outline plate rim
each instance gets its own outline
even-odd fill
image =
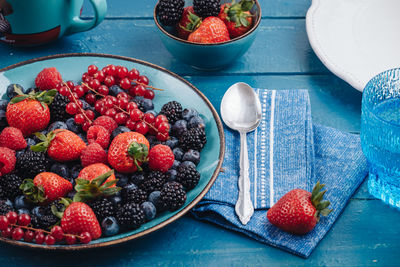
[[[76,57],[98,57],[118,59],[140,64],[156,69],[172,76],[189,86],[206,104],[212,113],[217,126],[220,142],[220,149],[218,163],[212,175],[210,180],[200,194],[183,209],[168,219],[156,225],[141,232],[128,236],[114,240],[93,244],[67,245],[55,246],[48,246],[22,242],[0,237],[0,241],[6,243],[16,246],[25,248],[40,249],[50,251],[75,251],[112,246],[130,241],[154,232],[175,221],[183,216],[199,202],[209,190],[214,183],[220,172],[223,163],[225,151],[225,139],[222,121],[221,120],[216,110],[206,96],[196,87],[188,81],[177,74],[162,67],[152,63],[134,58],[124,56],[99,53],[65,53],[61,54],[57,54],[35,58],[17,63],[0,69],[0,73],[26,65],[37,62],[42,61],[59,58]]]
[[[306,30],[310,44],[313,50],[317,56],[328,69],[336,75],[348,83],[358,91],[362,92],[364,88],[363,82],[358,78],[357,78],[355,74],[350,72],[343,69],[339,66],[326,54],[321,45],[315,30],[315,14],[321,6],[321,2],[324,0],[312,0],[312,3],[306,14]]]

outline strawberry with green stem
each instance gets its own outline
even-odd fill
[[[222,20],[223,20],[226,25],[229,32],[231,38],[235,38],[240,36],[244,34],[251,29],[253,22],[253,16],[250,12],[254,5],[254,0],[242,0],[237,3],[233,0],[232,3],[222,4],[220,14],[217,16]]]
[[[202,21],[200,17],[194,13],[193,5],[185,8],[181,19],[177,27],[178,36],[183,39],[186,40],[188,39],[189,35],[199,27]]]

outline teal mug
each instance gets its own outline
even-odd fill
[[[0,0],[0,42],[18,46],[32,46],[39,45],[53,41],[62,36],[89,30],[97,26],[104,18],[106,14],[107,8],[106,0],[89,0],[93,6],[95,15],[93,19],[89,20],[81,20],[80,15],[83,4],[83,0]]]

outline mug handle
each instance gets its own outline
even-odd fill
[[[68,28],[65,33],[65,35],[69,35],[75,33],[86,31],[87,31],[95,27],[103,21],[106,15],[107,11],[107,4],[106,0],[90,0],[91,3],[93,7],[95,14],[94,18],[91,20],[82,20],[79,16],[75,16],[72,20],[71,24]]]

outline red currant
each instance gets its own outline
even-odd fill
[[[160,141],[164,141],[168,140],[169,136],[169,134],[167,133],[163,134],[161,133],[157,133],[156,138],[158,138],[156,139]]]
[[[31,221],[31,217],[27,214],[20,214],[18,217],[18,225],[23,226],[28,226]]]
[[[102,86],[99,86],[97,90],[99,94],[104,95],[102,96],[107,96],[109,92],[109,88],[105,85],[100,85]]]
[[[115,84],[115,80],[113,76],[107,76],[104,80],[104,84],[109,87],[110,87]]]
[[[80,98],[84,96],[85,92],[84,88],[82,86],[78,85],[74,87],[73,92],[77,94],[78,98]]]
[[[155,116],[151,113],[145,113],[144,115],[144,119],[147,123],[152,124],[155,122]]]
[[[8,220],[10,224],[14,224],[16,223],[18,218],[18,214],[15,212],[8,212],[6,215],[6,217]]]
[[[126,123],[128,119],[128,115],[122,112],[118,113],[117,113],[114,118],[115,121],[120,125],[122,125]]]
[[[122,79],[126,77],[128,73],[128,69],[126,67],[120,66],[118,67],[117,68],[117,72],[116,70],[117,78],[118,76],[121,80]]]
[[[66,243],[70,245],[72,245],[76,243],[76,237],[73,235],[66,235],[65,238]]]
[[[107,100],[104,100],[104,107],[108,108],[112,108],[114,107],[114,103],[113,100],[109,99],[105,99]]]
[[[108,96],[108,99],[111,99],[114,105],[117,105],[118,101],[118,98],[117,98],[113,96]]]
[[[25,232],[24,237],[23,237],[25,242],[32,242],[35,236],[34,232],[29,230]]]
[[[136,96],[144,96],[146,92],[146,88],[142,85],[136,85],[135,88],[134,92]]]
[[[104,101],[100,100],[98,100],[95,104],[94,106],[96,111],[99,112],[100,112],[101,108],[103,108],[104,104]]]
[[[139,75],[138,81],[137,79],[138,83],[141,83],[147,85],[149,84],[149,78],[148,80],[147,76],[141,75],[140,77]]]
[[[165,115],[158,115],[156,118],[155,122],[155,126],[157,129],[159,125],[163,122],[168,122],[168,120]]]
[[[82,74],[82,80],[84,80],[88,78],[86,77],[90,77],[88,73],[86,72]]]
[[[88,66],[88,74],[92,76],[94,74],[98,71],[98,67],[95,65],[92,65]]]
[[[42,231],[38,231],[35,236],[35,240],[37,244],[43,244],[45,240],[45,236],[43,232]]]
[[[130,96],[125,92],[121,92],[117,94],[117,98],[125,98],[130,99]]]
[[[68,96],[68,99],[72,102],[73,102],[78,99],[79,99],[77,94],[73,92],[73,93]]]
[[[112,76],[114,76],[116,74],[116,70],[117,70],[115,66],[116,65],[108,65],[106,70],[106,74]]]
[[[148,125],[144,122],[143,121],[141,122],[136,123],[135,127],[135,131],[144,135],[149,131],[149,129]]]
[[[159,132],[164,134],[169,132],[170,127],[168,123],[167,122],[163,122],[161,123],[157,126],[158,132]]]
[[[86,132],[88,131],[88,129],[93,125],[89,122],[85,122],[82,127],[82,130]]]
[[[146,90],[144,97],[147,99],[151,99],[150,100],[154,99],[155,95],[155,94],[153,90]]]
[[[66,82],[67,86],[71,89],[74,88],[75,84],[73,83],[75,82],[69,81]]]
[[[88,94],[87,94],[85,98],[86,102],[90,104],[91,105],[95,104],[96,100],[96,96],[94,94],[90,93]]]
[[[50,233],[49,236],[48,234],[45,238],[45,241],[46,245],[54,245],[56,240],[55,239]]]
[[[125,78],[121,80],[120,83],[120,87],[125,90],[128,90],[131,86],[131,81],[127,78]]]
[[[126,98],[119,98],[117,103],[118,105],[121,109],[125,109],[127,106],[129,102],[130,101]]]
[[[128,91],[129,95],[133,97],[137,95],[135,95],[135,90],[136,86],[131,86]]]
[[[139,78],[140,74],[138,70],[137,69],[133,69],[127,73],[129,74],[127,75],[130,80],[137,80]]]
[[[70,93],[70,92],[66,86],[64,86],[59,89],[59,93],[64,96],[68,96]]]
[[[13,229],[12,227],[8,227],[7,229],[2,231],[1,234],[3,237],[8,238],[11,236]]]
[[[135,128],[135,126],[136,122],[130,119],[128,119],[125,125],[125,126],[131,130],[132,132]]]
[[[137,102],[132,102],[134,101],[130,102],[129,102],[126,107],[127,111],[132,111],[130,110],[138,109],[138,107],[136,103]]]
[[[3,231],[7,229],[9,225],[9,222],[6,216],[0,216],[0,230]]]
[[[117,112],[115,109],[116,108],[112,108],[108,109],[105,113],[105,115],[110,117],[113,118],[116,116]]]
[[[62,82],[58,83],[55,87],[55,90],[56,88],[59,92],[59,90],[63,85],[63,83]]]
[[[17,240],[17,241],[22,239],[24,235],[24,231],[21,228],[17,227],[19,228],[14,228],[14,230],[12,232],[12,239]]]
[[[99,80],[97,79],[93,79],[88,83],[89,87],[90,87],[94,90],[97,90],[100,86],[101,84]]]
[[[130,119],[135,122],[139,121],[143,116],[143,112],[138,109],[133,109],[135,110],[131,110],[130,113]]]
[[[62,228],[59,226],[54,226],[51,230],[51,235],[54,237],[56,241],[62,241],[64,237],[64,234]]]
[[[84,78],[82,78],[83,82],[88,83],[92,80],[93,80],[93,77],[89,76],[88,76]]]
[[[93,120],[95,117],[95,113],[91,110],[87,110],[86,109],[85,114],[88,118],[88,119]]]
[[[93,76],[93,78],[99,80],[101,82],[103,82],[105,78],[105,75],[103,71],[97,71]]]
[[[81,125],[86,122],[84,115],[82,114],[76,114],[74,118],[75,123],[79,125]]]

